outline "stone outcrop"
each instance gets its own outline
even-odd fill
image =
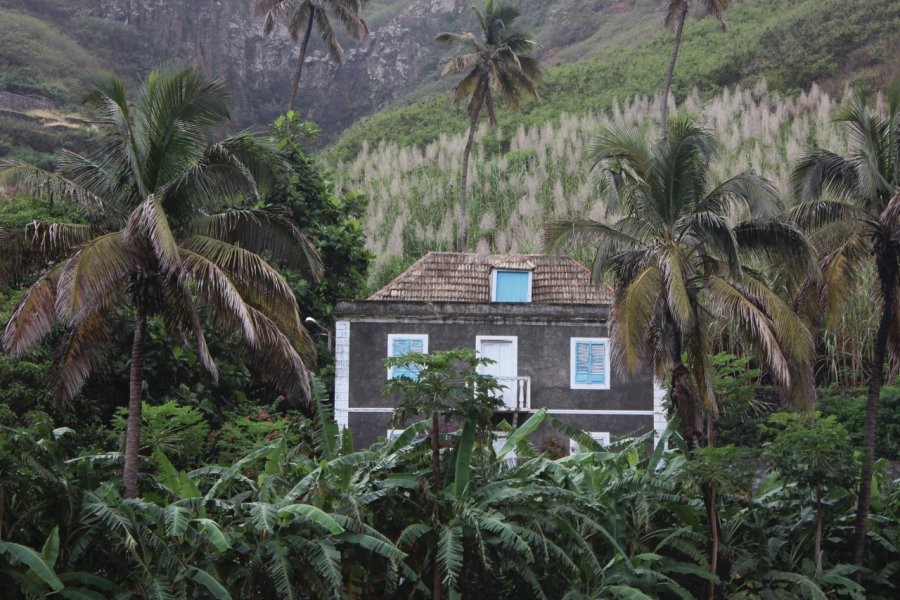
[[[252,0],[75,0],[72,9],[83,14],[124,22],[140,30],[153,41],[148,51],[156,62],[171,60],[195,62],[208,72],[224,75],[235,92],[237,108],[235,117],[243,124],[264,123],[280,112],[286,103],[298,45],[280,27],[269,39],[263,35],[260,18],[253,13]],[[341,36],[345,51],[345,63],[339,66],[331,61],[315,33],[307,56],[298,108],[306,117],[319,122],[327,136],[335,134],[360,117],[374,112],[403,95],[436,70],[437,63],[446,49],[436,46],[433,40],[435,33],[456,23],[470,4],[465,0],[410,0],[407,7],[360,43]],[[333,20],[336,30],[341,25]]]

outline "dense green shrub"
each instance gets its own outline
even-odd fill
[[[853,446],[858,447],[862,445],[865,414],[866,398],[864,389],[848,390],[826,389],[821,391],[818,406],[823,415],[835,417],[846,429]],[[879,402],[876,431],[876,457],[881,457],[896,461],[900,459],[900,381],[895,381],[894,384],[883,386]]]

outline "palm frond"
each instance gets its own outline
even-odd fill
[[[44,170],[18,161],[0,160],[0,181],[20,191],[36,197],[42,197],[46,195],[91,209],[98,207],[102,203],[102,199],[78,183],[60,174]]]
[[[332,59],[339,64],[343,63],[344,54],[343,49],[338,41],[327,14],[324,9],[316,9],[315,14],[316,22],[320,35],[326,46]]]
[[[292,399],[301,398],[307,400],[312,397],[309,387],[309,373],[315,365],[315,346],[305,328],[288,332],[282,331],[276,322],[260,311],[252,307],[247,307],[257,339],[249,355],[250,362],[257,370],[262,379],[271,383],[278,389],[283,391]]]
[[[317,281],[322,275],[323,267],[321,259],[311,240],[303,234],[291,219],[289,211],[282,207],[271,206],[259,209],[236,209],[217,214],[199,217],[188,222],[186,228],[189,232],[231,243],[236,243],[253,252],[264,253],[287,267],[299,269]]]
[[[249,345],[254,348],[258,342],[254,320],[251,315],[251,308],[246,305],[240,292],[225,272],[212,261],[203,256],[181,247],[180,251],[183,263],[183,276],[188,278],[196,287],[197,292],[209,310],[214,320],[227,330],[240,331]]]
[[[227,274],[234,287],[239,291],[244,302],[264,311],[288,330],[301,328],[296,300],[292,291],[282,275],[268,264],[258,255],[242,248],[209,237],[194,235],[183,241],[181,245],[182,249],[205,258]]]
[[[52,329],[57,322],[56,311],[56,290],[62,266],[58,266],[32,285],[15,307],[3,333],[2,346],[4,351],[14,356],[19,356],[34,348]]]
[[[164,274],[174,274],[178,272],[181,262],[177,244],[164,208],[155,195],[151,194],[146,199],[130,216],[123,233],[123,241],[138,252],[144,244],[148,245]]]
[[[59,277],[56,299],[56,310],[59,321],[78,323],[96,310],[106,306],[116,298],[116,290],[125,286],[136,267],[136,257],[126,243],[122,232],[113,232],[96,238],[83,246],[65,263]]]
[[[64,403],[73,399],[81,389],[92,372],[103,364],[111,349],[110,343],[113,336],[110,319],[112,315],[109,307],[95,312],[67,330],[54,358],[54,368],[55,376],[50,384],[56,402]]]
[[[611,312],[611,330],[613,337],[612,348],[616,364],[627,373],[634,373],[646,355],[647,337],[652,331],[661,299],[665,293],[664,278],[656,266],[648,266],[640,273],[623,289],[618,290]]]
[[[163,281],[164,304],[165,308],[163,317],[167,327],[174,330],[177,334],[184,338],[188,335],[193,336],[199,362],[201,366],[210,377],[215,385],[218,381],[218,369],[209,351],[200,317],[194,303],[191,291],[184,281],[176,278],[170,278]]]

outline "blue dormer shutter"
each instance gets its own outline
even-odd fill
[[[393,338],[390,357],[401,357],[410,353],[422,353],[424,349],[424,344],[422,338]],[[419,366],[411,363],[405,365],[393,367],[391,373],[392,378],[406,377],[413,380],[418,380]]]
[[[575,383],[580,384],[605,384],[606,368],[606,344],[603,342],[578,342],[576,345],[576,362]]]
[[[494,295],[494,301],[499,302],[530,302],[529,292],[531,276],[531,272],[519,271],[497,271],[496,276]]]

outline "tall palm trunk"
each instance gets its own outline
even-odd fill
[[[442,596],[442,584],[440,570],[436,558],[439,539],[438,535],[440,519],[440,501],[439,496],[442,486],[440,467],[439,413],[433,411],[432,416],[431,447],[432,447],[432,463],[433,489],[435,500],[433,519],[434,523],[435,543],[431,556],[431,566],[433,574],[433,581],[432,600],[441,600]]]
[[[137,311],[132,351],[130,378],[130,387],[125,449],[124,479],[125,497],[130,498],[138,497],[138,464],[140,444],[140,436],[142,420],[142,394],[144,351],[144,342],[146,326],[146,316],[142,307],[138,306]]]
[[[468,172],[468,166],[476,128],[479,116],[482,109],[486,93],[485,91],[475,102],[470,113],[470,121],[467,141],[464,149],[460,180],[459,195],[458,218],[459,225],[457,247],[457,252],[465,252],[467,248],[467,214],[466,207]]]
[[[884,381],[884,367],[888,340],[892,326],[896,305],[895,289],[898,271],[897,256],[892,252],[882,249],[876,251],[877,270],[881,287],[883,304],[881,317],[876,337],[872,362],[870,368],[864,429],[863,458],[854,533],[854,564],[862,567],[864,562],[869,510],[871,501],[871,489],[874,465],[875,430],[879,397]],[[876,240],[876,246],[892,244],[889,240]]]
[[[661,133],[663,138],[667,137],[668,133],[668,101],[670,94],[673,77],[682,38],[683,30],[687,15],[688,7],[688,3],[683,1],[681,10],[676,25],[675,36],[668,69],[664,85],[661,103]]]
[[[301,46],[297,67],[292,80],[292,88],[287,110],[289,112],[294,110],[295,103],[304,64],[307,48],[311,35],[314,22],[316,15],[317,7],[313,4],[310,8],[308,21]]]
[[[715,484],[709,483],[702,486],[710,531],[710,570],[713,575],[716,575],[718,570],[718,553],[720,534],[720,526],[717,509],[717,490]],[[716,589],[715,581],[711,579],[707,585],[707,595],[709,600],[714,600]]]
[[[815,493],[816,517],[816,527],[814,541],[814,556],[816,568],[816,577],[821,577],[823,565],[822,562],[822,541],[824,525],[824,508],[822,498],[822,489],[821,485],[817,485]]]
[[[687,446],[689,452],[705,445],[703,416],[699,401],[690,379],[689,371],[679,358],[674,365],[671,376],[672,380],[670,394],[677,413],[680,418],[680,432]]]

